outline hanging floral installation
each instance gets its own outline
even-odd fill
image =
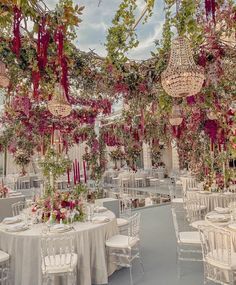
[[[235,108],[231,106],[236,99],[236,55],[235,51],[236,7],[234,3],[226,0],[202,1],[189,0],[185,1],[165,0],[165,20],[161,41],[156,42],[156,50],[152,52],[150,58],[144,61],[136,61],[128,59],[127,52],[139,44],[135,29],[139,21],[146,22],[153,12],[155,0],[146,0],[146,8],[137,23],[136,16],[137,4],[135,0],[123,0],[120,5],[108,30],[106,43],[107,57],[103,58],[93,52],[82,52],[73,43],[82,18],[83,7],[76,5],[70,0],[60,0],[54,10],[50,10],[42,1],[13,1],[3,0],[0,6],[0,28],[1,32],[0,45],[0,86],[5,90],[5,110],[1,120],[3,126],[0,138],[0,150],[9,150],[13,155],[17,164],[23,167],[27,165],[35,153],[46,152],[50,145],[50,138],[54,129],[60,130],[64,149],[69,149],[73,144],[86,142],[88,147],[84,156],[86,163],[85,167],[91,171],[91,177],[98,180],[106,167],[106,146],[124,147],[124,157],[130,167],[136,170],[136,161],[142,150],[142,142],[150,144],[153,154],[161,144],[170,145],[172,139],[176,141],[180,157],[180,166],[189,168],[200,178],[211,174],[227,176],[227,183],[234,179],[227,165],[229,158],[235,158],[236,152],[235,123]],[[170,65],[171,43],[175,38],[175,29],[181,39],[188,39],[189,44],[188,51],[191,55],[191,67],[187,77],[198,78],[196,88],[185,96],[169,96],[167,69]],[[103,119],[100,136],[93,131],[96,118],[99,114],[110,115],[112,103],[122,97],[125,104],[122,119],[109,124]],[[55,89],[59,84],[62,97],[56,96]],[[180,83],[183,79],[183,70],[178,79]],[[60,113],[61,106],[66,109],[66,113]],[[177,112],[176,108],[180,108],[182,112]],[[178,56],[183,56],[183,49]],[[30,19],[32,27],[28,25]],[[173,13],[175,7],[177,12]]]

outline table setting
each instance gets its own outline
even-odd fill
[[[105,207],[95,205],[92,203],[87,203],[82,194],[77,190],[62,193],[58,191],[52,192],[50,196],[40,197],[35,202],[29,201],[26,206],[19,215],[12,217],[5,217],[0,224],[0,239],[1,249],[9,253],[11,257],[10,264],[12,279],[12,284],[16,285],[21,284],[28,285],[32,285],[32,278],[36,280],[34,284],[41,285],[41,268],[40,241],[43,236],[50,236],[71,235],[75,236],[75,252],[80,256],[77,268],[78,272],[78,284],[85,285],[91,285],[91,283],[101,284],[106,283],[109,275],[117,268],[106,260],[105,240],[118,233],[116,218],[114,214]]]

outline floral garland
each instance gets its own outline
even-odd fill
[[[2,121],[5,128],[0,138],[1,149],[8,149],[16,156],[19,164],[27,164],[30,158],[41,143],[48,145],[53,124],[59,128],[63,135],[65,147],[86,140],[90,149],[85,158],[95,177],[100,177],[105,165],[105,145],[131,145],[126,150],[127,161],[134,160],[137,154],[131,149],[137,146],[140,154],[142,141],[152,144],[156,140],[168,143],[173,139],[177,140],[181,157],[185,157],[191,168],[199,162],[207,161],[209,169],[211,148],[212,141],[215,156],[222,152],[222,147],[226,149],[226,158],[235,154],[235,130],[232,131],[235,118],[235,111],[231,110],[230,103],[235,100],[236,93],[235,84],[235,54],[232,48],[224,43],[221,37],[234,34],[236,29],[235,18],[235,5],[229,1],[214,1],[215,5],[202,7],[199,1],[182,1],[177,14],[171,13],[176,1],[166,0],[166,19],[163,31],[163,38],[157,45],[156,51],[149,60],[142,62],[128,61],[124,53],[138,43],[135,34],[131,28],[134,23],[135,2],[131,0],[124,0],[118,10],[113,23],[113,27],[109,30],[107,42],[108,58],[104,59],[91,52],[84,53],[75,48],[72,42],[75,37],[75,29],[79,24],[83,7],[73,6],[72,1],[62,0],[54,11],[48,11],[43,18],[36,8],[26,1],[17,10],[11,1],[6,1],[5,7],[0,6],[0,12],[4,12],[0,23],[3,33],[0,43],[0,60],[6,63],[11,83],[7,91],[8,103]],[[173,26],[182,34],[187,34],[193,46],[195,59],[206,70],[206,80],[201,93],[196,96],[178,101],[184,111],[184,119],[181,126],[173,129],[170,125],[168,115],[175,101],[163,91],[160,82],[160,75],[167,63]],[[62,122],[54,118],[47,112],[45,104],[50,98],[55,84],[59,79],[60,70],[64,68],[64,81],[66,72],[65,61],[68,66],[68,78],[70,85],[69,99],[74,106],[82,105],[82,110],[74,110],[71,115]],[[80,128],[87,123],[93,128],[94,121],[99,112],[109,114],[111,103],[122,94],[127,108],[122,122],[117,122],[109,135],[105,128],[99,139],[91,133],[85,135]],[[57,22],[65,23],[63,34],[64,54],[60,53],[62,46],[52,35],[48,40],[49,34],[55,35],[59,28]],[[34,29],[30,32],[24,25],[24,17],[29,17],[34,23]],[[206,116],[209,109],[218,116],[214,123],[209,121]],[[191,145],[195,142],[196,152],[190,160]],[[12,50],[12,39],[18,43],[17,52]],[[12,27],[14,21],[14,35],[10,38],[8,29]],[[19,23],[26,32],[19,37]],[[149,13],[155,1],[148,1]],[[38,31],[38,41],[34,40],[35,31]],[[126,45],[127,35],[131,36],[129,44]],[[204,143],[199,139],[204,131]],[[80,95],[72,91],[81,89]],[[129,14],[129,22],[123,21]],[[205,152],[200,152],[205,147]],[[215,28],[218,24],[220,29]],[[203,168],[199,167],[201,173]]]

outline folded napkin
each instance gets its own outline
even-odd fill
[[[12,192],[14,193],[9,193],[9,196],[21,196],[23,194],[20,192]]]
[[[227,221],[229,220],[229,216],[228,216],[221,214],[210,214],[212,215],[208,215],[207,218],[209,220],[213,222],[215,221],[216,222],[220,222]]]
[[[226,214],[230,212],[229,208],[216,207],[215,210],[216,212],[222,214]]]
[[[5,230],[10,232],[21,231],[28,229],[28,226],[24,223],[22,221],[22,223],[11,225],[6,226]]]
[[[107,211],[107,208],[102,206],[96,206],[94,209],[95,212],[99,213]]]
[[[96,224],[109,222],[110,220],[108,217],[104,216],[96,216],[92,218],[92,223]]]
[[[53,232],[63,232],[71,230],[73,228],[69,225],[61,224],[56,224],[52,226],[50,230]]]
[[[8,217],[4,218],[3,223],[6,224],[13,224],[21,222],[22,220],[19,216],[15,216],[13,217]]]

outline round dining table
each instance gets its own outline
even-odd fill
[[[229,211],[224,213],[219,213],[215,211],[212,211],[208,213],[205,217],[206,225],[210,225],[218,228],[221,227],[230,232],[231,238],[231,244],[233,252],[236,252],[236,223],[235,216],[232,221],[232,214],[231,212],[230,214],[230,209],[226,208],[221,209],[223,210],[223,209],[227,210],[228,209]],[[225,217],[225,220],[219,220],[218,222],[217,218],[218,214],[221,217]],[[214,216],[215,220],[213,221],[208,217]],[[235,215],[234,213],[233,216]]]
[[[226,192],[225,193],[213,192],[194,190],[190,191],[187,191],[187,198],[190,199],[197,200],[199,201],[201,205],[205,205],[207,208],[207,212],[213,211],[216,207],[228,207],[229,203],[232,202],[236,201],[236,193]]]
[[[95,224],[91,222],[74,222],[72,230],[62,234],[75,235],[75,251],[78,255],[77,276],[77,285],[106,284],[108,283],[108,276],[112,274],[116,269],[114,264],[107,262],[107,259],[105,247],[105,241],[112,236],[118,233],[118,229],[115,215],[110,210],[96,215],[105,216],[109,218],[108,222]],[[6,252],[10,255],[10,285],[42,285],[41,252],[41,238],[45,229],[45,224],[34,224],[27,230],[19,232],[12,232],[6,231],[6,226],[2,222],[0,225],[0,249]],[[61,233],[57,233],[57,235],[61,235]]]

